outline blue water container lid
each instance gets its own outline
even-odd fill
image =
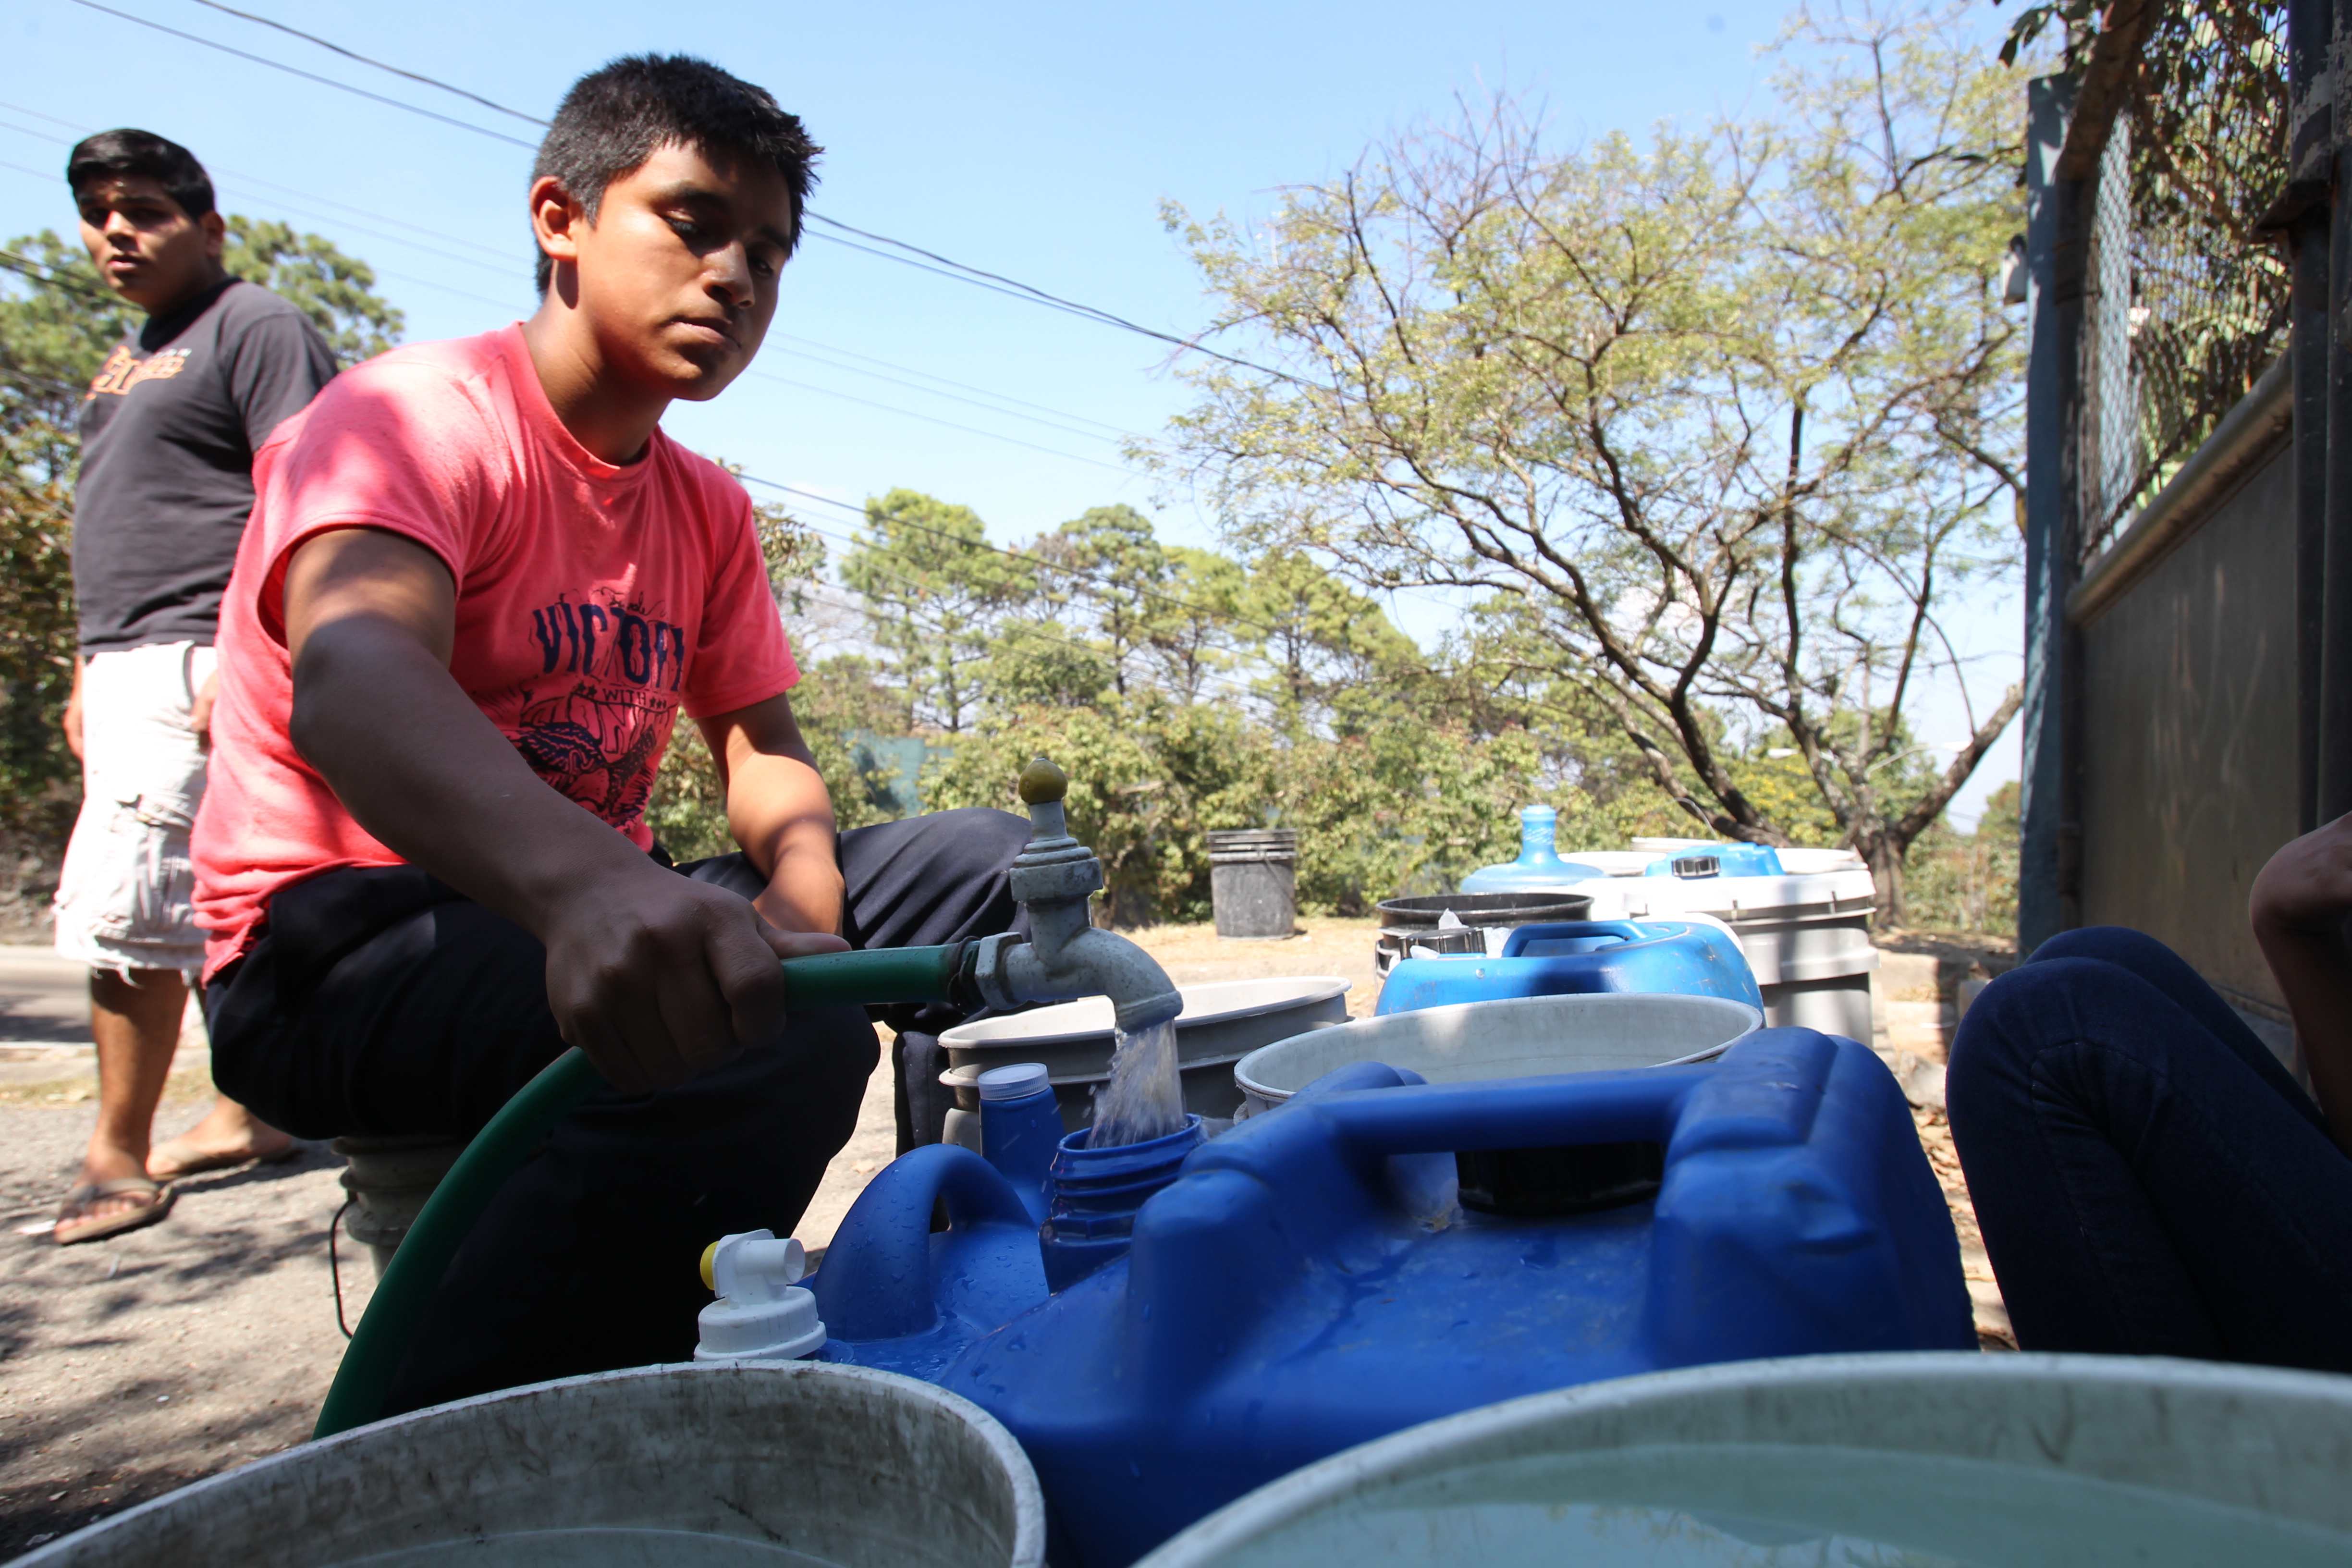
[[[1698,879],[1717,877],[1776,877],[1788,875],[1777,852],[1771,846],[1745,843],[1724,843],[1685,849],[1652,863],[1644,870],[1645,877]]]
[[[1048,1069],[1043,1063],[1016,1063],[994,1068],[979,1074],[977,1082],[980,1097],[983,1101],[1002,1101],[1024,1099],[1050,1088]]]

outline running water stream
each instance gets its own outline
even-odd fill
[[[1134,1034],[1118,1031],[1108,1082],[1096,1094],[1094,1122],[1086,1146],[1096,1149],[1132,1145],[1181,1131],[1186,1121],[1178,1069],[1175,1026],[1172,1021],[1152,1025]]]

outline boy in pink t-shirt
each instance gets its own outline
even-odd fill
[[[768,94],[697,59],[646,57],[617,60],[573,87],[542,145],[530,195],[543,303],[530,321],[479,338],[403,348],[346,374],[257,455],[255,507],[223,610],[211,783],[193,835],[215,1077],[226,1090],[298,1135],[469,1135],[569,1042],[584,1050],[612,1087],[572,1115],[493,1203],[430,1305],[384,1413],[549,1377],[687,1357],[695,1344],[698,1252],[719,1235],[763,1226],[788,1233],[851,1127],[877,1053],[871,1023],[855,1008],[786,1013],[778,955],[948,942],[1008,929],[1017,917],[1003,875],[1027,826],[1007,812],[956,812],[842,834],[785,694],[797,679],[742,489],[657,426],[671,400],[714,397],[750,363],[772,316],[818,150]],[[646,802],[681,709],[719,758],[737,854],[672,869],[643,821]],[[898,1009],[889,1019],[910,1040],[956,1020],[942,1009]]]

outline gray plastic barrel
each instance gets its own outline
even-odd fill
[[[1180,1077],[1186,1110],[1215,1121],[1234,1117],[1241,1100],[1232,1074],[1234,1064],[1254,1049],[1323,1023],[1344,1021],[1349,981],[1326,976],[1206,983],[1179,987],[1184,1008],[1175,1022]],[[1034,1061],[1046,1066],[1066,1129],[1074,1131],[1091,1123],[1094,1091],[1108,1079],[1114,1044],[1112,1003],[1096,997],[954,1026],[939,1037],[951,1064],[940,1079],[956,1090],[960,1110],[978,1111],[977,1073],[1003,1064]]]
[[[1349,1063],[1370,1060],[1416,1072],[1433,1082],[1447,1083],[1599,1070],[1618,1070],[1706,1059],[1761,1025],[1758,1008],[1729,999],[1663,994],[1600,993],[1548,995],[1454,1005],[1356,1020],[1267,1045],[1241,1058],[1234,1069],[1244,1117],[1270,1110],[1325,1074]]]
[[[1296,929],[1296,870],[1297,835],[1294,830],[1217,830],[1208,833],[1213,919],[1219,938],[1265,940],[1289,938]]]
[[[191,1564],[235,1564],[236,1568],[438,1568],[492,1563],[536,1568],[619,1568],[685,1562],[730,1568],[1034,1568],[1044,1561],[1044,1507],[1034,1473],[1012,1435],[978,1406],[922,1382],[870,1369],[815,1363],[713,1363],[641,1368],[532,1385],[415,1412],[278,1454],[136,1507],[17,1560],[18,1568],[185,1568]]]
[[[2189,1563],[2310,1568],[2352,1560],[2352,1378],[2158,1358],[1943,1353],[1755,1361],[1630,1378],[1514,1400],[1409,1429],[1307,1467],[1241,1499],[1162,1544],[1135,1568],[1370,1568],[1468,1563],[1503,1568],[1588,1564],[2001,1563],[2007,1568],[2186,1568]]]

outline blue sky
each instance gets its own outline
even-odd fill
[[[773,90],[828,148],[816,205],[828,215],[1182,335],[1208,313],[1187,260],[1157,217],[1163,198],[1202,212],[1262,213],[1276,189],[1342,169],[1370,140],[1499,84],[1541,95],[1561,140],[1761,106],[1780,0],[1450,4],[1197,4],[1181,7],[870,5],[686,8],[644,5],[235,0],[247,9],[531,114],[547,115],[572,79],[616,54],[642,50],[698,52]],[[1142,506],[1179,542],[1215,543],[1211,521],[1119,462],[1118,432],[1153,433],[1186,399],[1154,342],[813,238],[790,268],[777,324],[753,373],[711,405],[675,410],[671,433],[760,475],[848,503],[900,484],[972,505],[1000,540],[1025,536],[1110,500]],[[188,143],[209,165],[227,210],[289,220],[369,260],[416,339],[477,332],[528,312],[530,250],[522,204],[530,152],[173,38],[69,0],[10,0],[0,29],[0,234],[70,225],[59,169],[66,142],[81,130],[135,123]],[[118,10],[530,141],[535,129],[188,0],[104,0]],[[1976,607],[1966,640],[2014,659],[2014,603]],[[1406,597],[1397,617],[1424,641],[1444,630],[1445,605]],[[2016,770],[2014,740],[1990,760],[1954,816]],[[810,521],[845,533],[850,513],[799,501]],[[1958,710],[1938,702],[1922,730],[1942,741]]]

